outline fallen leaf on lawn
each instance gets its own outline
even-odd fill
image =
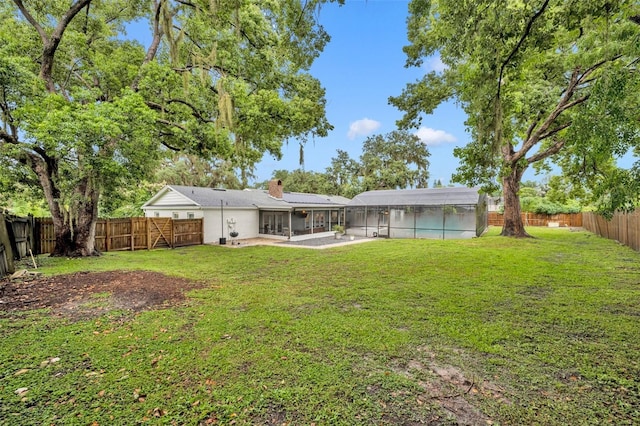
[[[99,397],[103,397],[105,393],[105,390],[101,390],[98,394]]]
[[[24,368],[19,370],[13,375],[16,376],[21,375],[29,371],[29,369],[24,369]]]
[[[61,360],[60,359],[59,357],[54,357],[46,360],[41,363],[41,367],[42,365],[43,367],[49,364],[55,363]]]
[[[28,390],[27,386],[22,388],[19,388],[15,390],[15,392],[17,395],[21,395],[25,394]]]

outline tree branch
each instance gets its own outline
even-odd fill
[[[183,150],[181,149],[171,145],[166,142],[161,140],[161,144],[167,148],[175,152],[179,152]],[[172,134],[164,133],[166,134],[161,133],[160,136],[173,136]]]
[[[539,141],[541,141],[550,137],[567,128],[571,126],[572,122],[570,121],[568,122],[563,124],[539,136]]]
[[[163,33],[160,24],[161,4],[159,1],[155,0],[154,3],[155,12],[153,20],[153,35],[151,43],[147,51],[143,60],[142,65],[145,65],[151,62],[155,57],[159,48]],[[137,91],[140,81],[143,75],[139,72],[138,74],[131,84],[131,88],[133,91]]]
[[[170,104],[175,103],[184,105],[190,108],[193,116],[199,120],[204,123],[215,123],[215,120],[208,119],[204,117],[196,107],[190,103],[184,100],[180,99],[170,99],[165,102]],[[145,103],[152,109],[159,111],[165,111],[163,105],[153,102],[149,101]]]
[[[157,119],[156,121],[161,124],[164,124],[172,127],[176,127],[186,132],[187,130],[185,127],[177,123],[169,121],[170,120],[161,119]]]
[[[574,93],[574,92],[579,80],[579,68],[575,68],[570,78],[566,89],[562,97],[554,109],[549,114],[540,127],[525,140],[522,147],[516,152],[509,156],[508,161],[515,163],[525,156],[529,150],[541,140],[541,136],[545,134],[561,113],[568,108],[576,105],[585,101],[585,97],[569,102]]]
[[[526,25],[525,30],[517,44],[512,50],[506,59],[502,64],[500,68],[498,83],[498,87],[496,97],[499,101],[500,98],[502,81],[503,81],[504,71],[506,67],[521,47],[524,42],[530,33],[532,27],[534,23],[544,12],[549,3],[549,0],[545,0],[539,11],[534,14],[530,19]]]
[[[170,99],[166,102],[171,103],[176,103],[184,105],[188,107],[192,110],[193,115],[201,121],[204,122],[211,123],[215,123],[215,120],[212,120],[204,118],[197,108],[188,102],[180,99]]]
[[[155,11],[153,23],[153,36],[152,41],[148,49],[144,59],[143,64],[147,64],[148,63],[155,58],[161,39],[163,33],[162,29],[160,25],[161,3],[156,0],[155,5]]]
[[[39,24],[28,11],[24,6],[23,2],[20,0],[14,0],[14,2],[19,9],[22,14],[25,18],[34,28],[38,33],[44,45],[45,45],[49,42],[49,38],[42,27]]]
[[[3,129],[0,129],[0,140],[13,145],[17,145],[20,143],[17,137],[17,136],[10,134]]]
[[[552,145],[545,150],[537,153],[531,157],[527,159],[527,164],[531,164],[543,159],[547,158],[552,155],[557,154],[561,150],[565,143],[565,139],[559,139]]]
[[[539,122],[539,118],[537,118],[533,121],[532,122],[527,130],[526,136],[525,140],[528,140],[531,136],[532,133],[536,126]]]
[[[192,7],[198,9],[199,9],[198,6],[191,2],[183,0],[176,0],[176,2],[186,6]]]
[[[589,80],[585,79],[587,77],[594,72],[599,68],[609,62],[612,62],[622,57],[622,55],[616,55],[612,57],[604,59],[601,61],[593,65],[589,68],[582,74],[578,80],[578,84],[582,84]]]
[[[44,30],[31,14],[27,10],[21,0],[13,0],[23,15],[39,34],[43,44],[42,59],[40,67],[40,76],[45,82],[47,90],[51,93],[56,93],[55,85],[52,74],[55,54],[67,27],[74,17],[85,7],[90,4],[92,0],[79,0],[71,6],[67,12],[62,17],[58,23],[52,34],[48,37]]]
[[[192,37],[191,36],[189,32],[185,31],[184,30],[184,29],[176,25],[173,25],[172,28],[180,32],[186,36],[198,49],[202,49],[202,46]]]

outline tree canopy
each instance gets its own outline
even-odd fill
[[[502,1],[480,0],[465,2],[450,0],[412,0],[409,6],[408,35],[411,44],[405,48],[408,66],[419,66],[429,56],[438,55],[447,67],[442,73],[430,72],[417,82],[408,84],[400,96],[390,98],[390,102],[406,113],[398,124],[405,128],[419,125],[424,115],[430,113],[442,102],[452,99],[458,102],[467,113],[472,139],[467,146],[456,149],[455,154],[462,161],[453,181],[473,185],[482,185],[488,192],[502,184],[505,205],[505,223],[502,235],[526,236],[520,216],[519,188],[523,173],[531,166],[542,167],[549,161],[556,162],[574,179],[590,186],[601,200],[603,208],[611,210],[636,202],[638,185],[628,186],[631,171],[622,171],[615,166],[615,159],[637,147],[640,139],[638,98],[640,45],[639,4],[632,0],[597,0],[586,2],[567,0]],[[621,184],[627,191],[617,191]]]
[[[302,169],[297,169],[293,171],[281,170],[274,171],[273,177],[282,181],[282,185],[285,191],[290,192],[314,193],[319,194],[330,194],[331,192],[330,185],[326,174],[320,172],[306,171]],[[264,187],[269,186],[265,182]]]
[[[326,135],[331,127],[325,117],[324,88],[307,71],[330,37],[317,22],[317,10],[324,0],[263,2],[255,1],[229,2],[216,1],[126,0],[101,1],[93,0],[26,2],[15,0],[0,4],[0,150],[0,168],[20,170],[39,185],[47,201],[56,229],[56,255],[86,255],[94,253],[93,236],[100,194],[113,194],[153,173],[164,150],[172,150],[230,164],[248,174],[266,151],[278,158],[283,141],[294,136],[303,142],[308,137]],[[133,24],[147,26],[148,46],[131,39],[127,34]]]
[[[332,158],[331,163],[324,173],[307,171],[300,169],[294,171],[278,170],[274,172],[273,177],[281,180],[286,191],[332,194],[352,198],[365,190],[423,188],[428,186],[429,175],[428,170],[430,154],[427,147],[417,136],[405,131],[398,130],[384,135],[374,135],[367,138],[364,142],[359,160],[352,159],[346,151],[337,150],[337,156]]]
[[[430,154],[426,146],[417,136],[406,131],[397,130],[384,135],[376,135],[368,137],[363,144],[363,152],[360,158],[363,190],[419,188],[424,188],[428,186],[429,175],[428,170],[429,163],[428,158]]]

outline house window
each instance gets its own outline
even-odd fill
[[[187,212],[187,219],[193,219],[195,218],[195,214],[192,212]]]
[[[156,211],[155,213],[154,211],[154,216],[155,218],[159,218],[160,217],[160,213]]]
[[[177,212],[172,212],[172,218],[175,219],[179,219],[179,213]]]

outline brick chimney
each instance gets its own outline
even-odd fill
[[[269,181],[268,190],[268,194],[274,198],[278,199],[282,199],[283,197],[283,188],[281,180],[277,179],[276,179]]]

